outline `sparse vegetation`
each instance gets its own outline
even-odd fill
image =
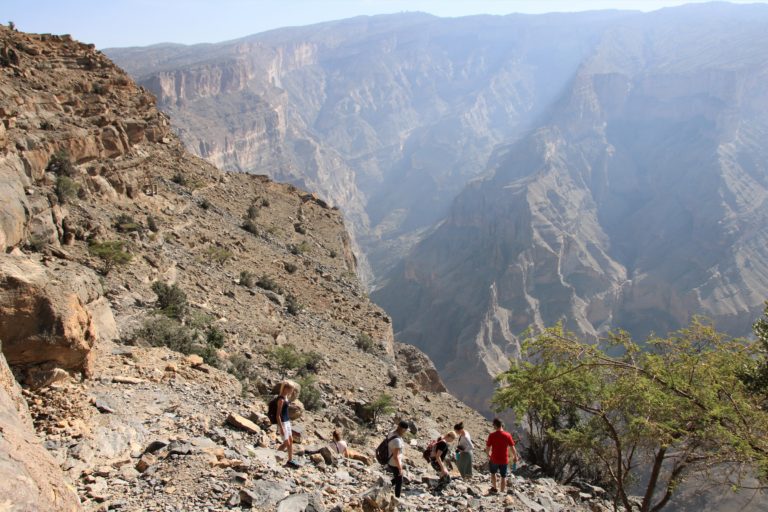
[[[205,254],[209,261],[213,263],[223,264],[230,260],[234,258],[234,253],[227,249],[222,247],[211,245],[206,248]]]
[[[185,316],[187,309],[187,300],[186,293],[177,284],[169,285],[161,281],[157,281],[151,285],[152,291],[156,293],[158,297],[157,302],[157,306],[163,314],[171,318],[181,319]]]
[[[297,233],[302,234],[306,234],[307,232],[306,228],[303,224],[299,223],[295,223],[297,224],[294,224],[294,229]]]
[[[207,210],[209,209],[211,205],[210,201],[206,198],[204,198],[200,200],[199,205],[203,210]]]
[[[258,236],[260,233],[258,224],[252,219],[247,219],[242,223],[242,228],[246,231],[254,235]]]
[[[285,270],[290,274],[294,274],[297,271],[298,267],[293,263],[289,262],[285,262],[284,265]]]
[[[65,204],[76,198],[80,189],[80,185],[75,180],[63,175],[58,175],[56,181],[55,191],[58,199],[61,204]]]
[[[318,388],[314,377],[310,375],[306,377],[300,378],[297,382],[301,385],[301,390],[299,398],[307,411],[316,411],[322,408],[323,404],[320,390]]]
[[[310,245],[305,241],[303,241],[299,244],[293,244],[289,246],[289,252],[295,255],[301,255],[306,253],[310,251]]]
[[[322,356],[319,353],[311,351],[306,353],[299,352],[294,345],[290,344],[275,347],[269,354],[270,358],[284,375],[291,371],[296,371],[299,375],[304,375],[308,372],[317,372],[319,365],[322,360]]]
[[[356,346],[361,350],[369,353],[373,351],[374,347],[374,342],[371,336],[364,332],[361,332],[358,336],[356,342]]]
[[[217,349],[222,347],[224,343],[223,333],[219,331],[220,337],[211,335],[211,326],[205,335],[199,329],[183,325],[176,319],[164,316],[155,316],[146,320],[142,327],[132,333],[126,341],[131,344],[140,343],[145,343],[151,346],[163,346],[184,354],[196,354],[201,356],[206,364],[217,367],[222,365],[217,353]]]
[[[258,217],[260,213],[260,207],[255,203],[250,205],[247,211],[247,219],[253,220],[257,218],[259,218]]]
[[[140,223],[136,222],[132,216],[128,214],[122,213],[115,219],[114,226],[117,231],[123,233],[143,231],[143,227]]]
[[[267,198],[262,198],[261,201],[261,206],[265,208],[270,207],[271,204],[269,199]]]
[[[145,321],[144,325],[130,336],[129,341],[135,342],[141,340],[152,346],[164,346],[181,353],[188,354],[192,353],[193,348],[195,341],[195,334],[193,330],[183,325],[178,321],[168,317],[162,316],[154,316]]]
[[[333,250],[330,250],[329,253],[330,258],[334,258],[335,259],[338,255],[337,251]]]
[[[239,284],[247,288],[250,288],[254,286],[256,281],[256,276],[249,271],[241,271],[239,280]]]
[[[183,174],[179,172],[177,172],[171,179],[171,181],[181,186],[185,187],[189,185],[189,181],[187,177]]]
[[[132,255],[126,249],[123,241],[108,241],[104,242],[94,242],[89,245],[89,253],[99,258],[103,261],[103,267],[102,271],[104,275],[108,275],[111,270],[116,266],[126,264],[131,261]]]
[[[46,168],[46,172],[51,172],[59,176],[73,176],[76,174],[76,170],[71,161],[69,154],[65,150],[60,150],[53,154],[50,158]]]
[[[258,280],[255,284],[259,287],[266,290],[272,291],[279,294],[283,293],[282,289],[276,281],[268,275],[264,274]]]
[[[158,232],[159,231],[159,227],[157,223],[157,221],[155,217],[151,215],[147,215],[147,223],[148,229],[154,233]]]
[[[257,375],[252,361],[242,354],[238,353],[231,356],[229,360],[230,365],[227,371],[238,379],[244,387]]]
[[[394,412],[393,398],[390,394],[383,393],[377,397],[374,401],[366,405],[365,408],[368,413],[371,417],[373,426],[375,427],[379,418],[384,415]]]
[[[206,341],[208,345],[217,349],[223,348],[226,338],[224,332],[218,327],[214,325],[210,325],[207,330],[206,335]]]
[[[289,314],[294,315],[298,315],[302,311],[304,306],[300,303],[299,303],[297,298],[294,295],[290,294],[286,298],[286,307]]]

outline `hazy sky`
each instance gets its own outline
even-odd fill
[[[422,11],[446,17],[480,14],[539,13],[557,11],[568,12],[599,9],[628,9],[650,11],[669,6],[702,1],[650,0],[0,0],[0,22],[13,21],[20,30],[31,32],[68,33],[81,41],[95,44],[98,48],[148,45],[161,42],[193,43],[225,41],[279,27],[302,25],[356,16],[407,11]],[[731,0],[731,3],[768,3],[768,0]]]

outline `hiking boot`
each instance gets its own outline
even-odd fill
[[[300,464],[296,461],[292,459],[285,464],[285,467],[296,469],[300,467]]]
[[[495,487],[491,487],[489,491],[489,494],[497,494],[498,492],[498,491]]]

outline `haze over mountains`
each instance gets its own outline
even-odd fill
[[[768,295],[766,134],[768,121],[768,7],[709,4],[663,10],[648,14],[614,11],[571,14],[443,19],[417,14],[359,18],[307,27],[277,30],[222,44],[108,50],[108,54],[156,95],[189,148],[223,168],[265,174],[314,190],[343,208],[377,286],[372,296],[392,315],[398,339],[418,345],[432,357],[450,389],[482,410],[493,386],[491,378],[518,352],[519,333],[530,325],[548,325],[561,320],[576,333],[592,338],[610,328],[626,328],[638,337],[678,328],[694,313],[710,315],[721,329],[745,335]]]

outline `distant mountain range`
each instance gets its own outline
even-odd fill
[[[519,351],[520,334],[527,326],[561,322],[587,340],[613,328],[625,328],[637,337],[677,329],[698,312],[712,317],[720,329],[745,336],[768,296],[768,6],[713,3],[666,9],[647,14],[623,11],[444,19],[422,14],[364,17],[306,27],[277,30],[226,43],[190,46],[170,45],[105,51],[156,95],[188,148],[225,169],[265,174],[313,189],[343,209],[361,251],[361,262],[374,288],[373,296],[393,317],[397,338],[421,347],[435,362],[449,388],[472,405],[486,411],[494,377]]]

